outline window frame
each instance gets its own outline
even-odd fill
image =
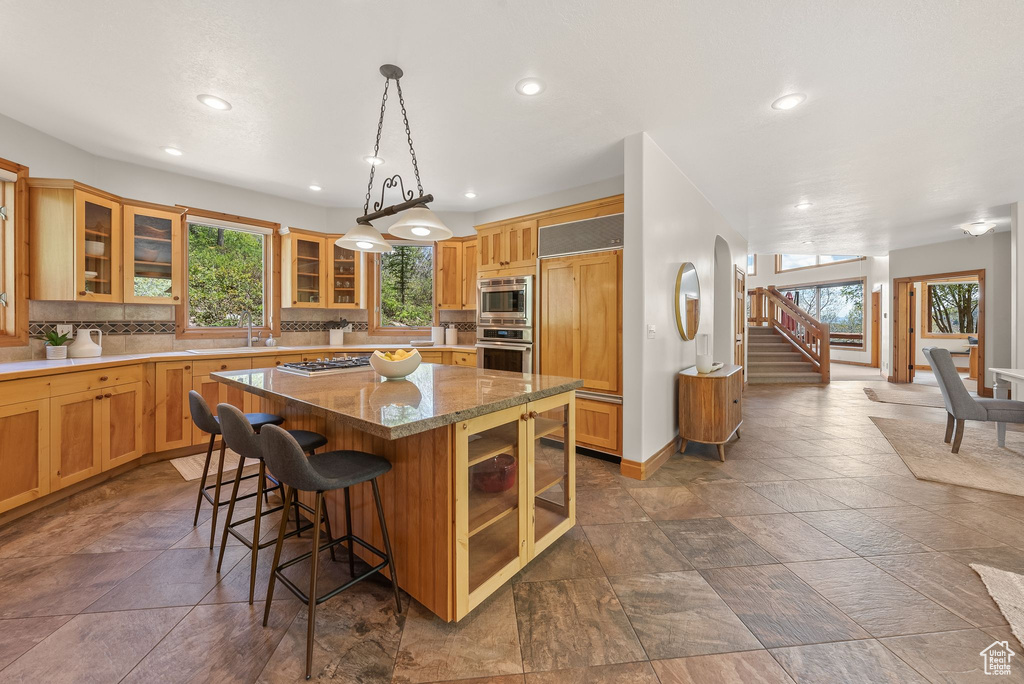
[[[748,277],[757,275],[757,257],[756,253],[748,255],[747,270],[746,274]]]
[[[867,351],[867,338],[869,333],[868,318],[869,313],[868,302],[867,279],[864,275],[856,278],[845,278],[789,285],[775,285],[776,288],[782,296],[788,290],[828,287],[849,284],[860,283],[862,288],[862,308],[864,319],[862,324],[861,341],[859,346],[847,345],[831,345],[833,350],[846,351]],[[816,294],[816,306],[820,305],[820,290]]]
[[[404,326],[380,326],[380,313],[379,309],[380,291],[380,253],[371,253],[366,261],[366,290],[368,314],[368,335],[373,336],[401,336],[407,334],[430,333],[431,326],[414,327]],[[432,251],[432,326],[439,326],[439,307],[437,301],[437,284],[438,276],[437,243],[406,240],[397,237],[389,236],[386,241],[397,246],[407,241],[408,246],[429,246]]]
[[[978,329],[973,333],[952,333],[932,332],[931,327],[932,319],[931,314],[931,296],[930,285],[965,283],[975,283],[978,287],[978,308],[979,314],[975,320],[976,327],[980,327],[981,298],[982,298],[980,278],[967,276],[966,277],[934,279],[920,281],[922,290],[919,300],[921,326],[921,337],[937,339],[966,339],[970,337],[978,337]]]
[[[188,227],[191,219],[208,219],[212,221],[232,223],[272,231],[265,236],[264,277],[264,306],[265,318],[264,325],[253,326],[252,330],[267,335],[281,336],[281,247],[280,224],[273,222],[184,206],[175,205],[185,210],[181,218],[182,262],[180,266],[182,270],[183,295],[181,304],[175,307],[176,339],[245,338],[248,333],[247,328],[223,327],[193,327],[188,325],[189,295],[188,270]]]
[[[6,268],[0,268],[3,277],[0,281],[0,291],[7,291],[9,285],[13,288],[13,293],[9,293],[5,315],[13,310],[13,325],[0,327],[0,347],[28,346],[29,342],[28,300],[29,284],[29,230],[28,217],[29,193],[28,189],[29,167],[0,157],[0,169],[14,176],[14,181],[0,179],[0,184],[12,183],[14,199],[6,225],[0,231],[0,240],[14,252],[9,256],[4,249],[0,251],[8,266],[12,267],[13,274],[6,273]],[[13,235],[5,234],[8,229],[13,230]]]
[[[837,261],[833,261],[825,263],[818,263],[812,265],[783,269],[781,264],[783,254],[774,254],[775,273],[778,274],[836,265],[856,262],[866,260],[868,256],[859,256],[854,258]],[[822,255],[803,255],[806,256],[815,256],[816,263]]]

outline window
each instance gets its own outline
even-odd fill
[[[28,344],[27,275],[28,253],[23,247],[27,242],[27,226],[26,213],[28,168],[0,158],[0,346],[23,346]]]
[[[244,337],[249,315],[254,329],[277,333],[276,323],[279,319],[279,302],[272,295],[280,285],[271,278],[273,258],[278,258],[276,224],[190,209],[186,217],[185,244],[185,303],[178,308],[177,319],[179,336]]]
[[[860,260],[866,258],[861,256],[847,255],[807,255],[785,254],[776,254],[775,259],[776,273],[789,271]]]
[[[803,285],[795,287],[778,287],[780,293],[791,300],[814,318],[830,325],[830,344],[836,347],[864,349],[865,284],[863,279],[853,281]]]
[[[747,261],[747,276],[756,276],[756,255],[750,254]]]
[[[432,245],[405,244],[395,244],[393,252],[376,255],[373,279],[375,300],[372,331],[412,330],[429,328],[434,322],[434,249]]]
[[[930,337],[964,337],[977,334],[980,296],[979,282],[975,279],[966,279],[956,281],[924,282],[925,297],[922,303],[927,319],[923,336]]]

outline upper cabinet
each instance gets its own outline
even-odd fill
[[[444,310],[472,310],[476,308],[476,279],[477,237],[464,239],[452,238],[436,243],[435,253],[437,261],[437,278],[435,300],[438,308]]]
[[[477,268],[480,274],[495,275],[495,272],[523,269],[532,269],[536,266],[537,252],[537,220],[530,219],[478,228]]]
[[[339,236],[288,228],[282,235],[282,267],[285,271],[282,278],[283,306],[299,308],[359,308],[360,300],[362,269],[362,255],[352,250],[341,248],[334,244]]]
[[[32,299],[105,302],[122,302],[122,227],[120,198],[69,180],[29,179],[30,217],[30,278]]]
[[[183,273],[182,210],[146,203],[126,201],[123,206],[124,278],[124,301],[128,303],[180,304],[183,293]]]
[[[360,308],[360,301],[362,266],[362,254],[353,250],[340,247],[334,244],[338,236],[328,236],[325,240],[325,248],[332,256],[330,271],[328,276],[329,308]]]

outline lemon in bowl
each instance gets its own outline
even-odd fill
[[[416,370],[422,361],[419,351],[414,349],[410,352],[403,350],[392,352],[375,351],[370,357],[370,365],[380,376],[390,379],[404,378]]]

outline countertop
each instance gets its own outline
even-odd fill
[[[320,417],[337,418],[366,433],[386,439],[397,439],[583,387],[582,380],[562,377],[515,373],[475,368],[424,363],[404,380],[385,380],[371,370],[359,370],[319,377],[305,377],[275,369],[240,370],[213,373],[210,377],[262,397],[301,406]]]
[[[213,359],[220,358],[271,356],[316,352],[331,353],[349,353],[361,351],[409,349],[413,346],[396,344],[364,345],[349,344],[338,346],[321,345],[311,346],[292,346],[254,347],[244,352],[234,351],[241,348],[228,348],[221,354],[204,351],[198,354],[180,351],[128,354],[59,360],[38,359],[34,360],[0,363],[0,381],[17,379],[151,362]],[[454,351],[475,352],[474,345],[437,345],[429,347],[418,347],[422,351]]]

